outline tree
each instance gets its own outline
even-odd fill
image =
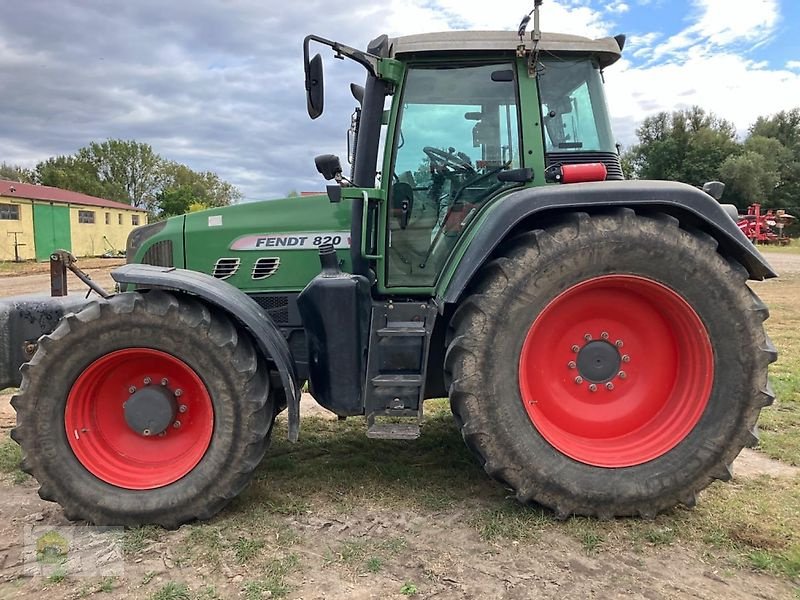
[[[794,150],[800,147],[800,108],[795,108],[789,111],[781,111],[769,117],[760,116],[750,129],[751,136],[759,136],[776,139],[785,147]]]
[[[92,142],[86,147],[80,149],[75,157],[93,166],[100,181],[115,188],[124,190],[127,202],[133,206],[151,211],[155,208],[155,200],[158,193],[163,159],[153,151],[149,144],[128,140],[110,139],[102,143]]]
[[[101,143],[93,142],[77,151],[75,155],[54,157],[39,163],[30,175],[33,182],[114,200],[147,209],[151,218],[166,217],[205,208],[229,205],[241,199],[241,193],[232,185],[210,171],[197,172],[182,164],[164,159],[153,151],[151,145],[130,140],[110,140]],[[9,174],[17,173],[18,168],[2,164]]]
[[[0,179],[5,180],[23,183],[34,183],[34,173],[32,170],[23,167],[2,162],[0,165]]]
[[[776,169],[771,168],[768,158],[758,152],[750,151],[745,151],[742,155],[732,156],[725,160],[720,169],[720,179],[726,184],[725,201],[736,204],[738,208],[744,210],[750,204],[756,202],[763,203],[767,208],[771,206],[770,197],[779,180],[779,175]]]
[[[45,185],[124,202],[127,198],[125,190],[111,182],[101,181],[93,164],[75,156],[57,156],[38,163],[34,171],[35,184]]]
[[[690,109],[669,113],[663,112],[647,118],[636,131],[640,142],[624,154],[623,161],[636,177],[647,179],[675,180],[697,185],[719,178],[719,168],[727,158],[738,153],[740,149],[736,141],[736,132],[733,124],[695,106]]]
[[[797,207],[800,203],[800,108],[796,108],[789,111],[782,111],[769,117],[759,117],[751,128],[749,141],[758,138],[759,151],[763,151],[768,159],[770,165],[777,169],[779,176],[779,181],[770,196],[770,205],[778,207]],[[768,146],[767,140],[772,140],[773,146]],[[783,150],[773,144],[779,142]]]
[[[160,211],[159,216],[165,218],[190,212],[190,207],[196,203],[195,195],[191,189],[185,186],[163,189],[159,194],[157,201]]]
[[[194,203],[198,203],[208,207],[226,206],[236,202],[241,198],[241,194],[235,186],[219,178],[217,174],[209,171],[199,172],[194,171],[185,165],[170,161],[166,161],[162,164],[160,176],[160,183],[162,194],[170,190],[181,190],[181,194],[192,194]]]

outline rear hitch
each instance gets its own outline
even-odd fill
[[[67,269],[73,273],[92,290],[102,297],[107,298],[111,295],[103,289],[100,285],[93,281],[89,275],[76,266],[77,259],[69,252],[63,249],[54,251],[50,256],[51,296],[56,297],[68,296]]]

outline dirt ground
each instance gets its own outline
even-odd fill
[[[485,542],[466,521],[468,508],[423,514],[372,509],[344,515],[322,509],[286,517],[284,523],[302,539],[292,549],[306,565],[289,598],[331,599],[403,598],[404,581],[425,581],[425,591],[418,597],[450,599],[479,598],[629,598],[650,600],[671,598],[736,599],[795,599],[795,588],[788,582],[750,571],[726,569],[691,545],[591,555],[575,539],[554,530],[532,543]],[[41,577],[24,577],[23,550],[26,526],[44,527],[69,525],[58,505],[40,500],[34,480],[17,485],[0,481],[0,598],[21,598],[77,598],[92,594],[93,587],[42,585]],[[222,574],[181,564],[175,557],[187,536],[186,526],[149,543],[143,556],[124,562],[122,575],[113,582],[113,598],[155,598],[151,591],[160,582],[179,580],[189,582],[191,589],[201,589],[211,581],[218,598],[254,598],[240,584],[248,574],[247,566],[226,564]],[[388,571],[373,575],[348,566],[331,569],[330,562],[338,560],[324,554],[323,549],[374,539],[406,539],[404,550]],[[758,477],[797,478],[800,469],[772,460],[752,450],[744,450],[734,467],[737,479]],[[4,432],[15,423],[9,395],[0,395],[0,429]],[[305,418],[334,418],[306,395],[301,408]],[[180,595],[162,597],[183,599]]]
[[[49,263],[32,263],[26,265],[21,271],[13,273],[0,273],[0,297],[24,295],[50,295],[50,284]],[[114,282],[110,275],[110,271],[115,267],[125,263],[125,259],[80,259],[77,265],[94,280],[107,290],[114,291]],[[85,294],[87,287],[72,272],[68,272],[68,290],[70,294]]]
[[[771,252],[762,249],[762,253],[773,268],[779,275],[793,275],[800,274],[800,254]]]
[[[24,558],[25,532],[31,527],[68,526],[59,506],[39,499],[35,480],[16,481],[0,476],[0,598],[31,598],[70,599],[87,597],[166,600],[287,597],[297,599],[435,598],[439,599],[624,598],[648,600],[681,598],[722,599],[800,599],[800,583],[744,568],[734,568],[705,546],[679,540],[664,546],[654,543],[602,552],[590,550],[591,537],[577,538],[564,527],[545,527],[535,536],[518,541],[505,538],[485,539],[473,523],[475,511],[484,506],[482,498],[438,510],[413,510],[374,506],[343,511],[316,500],[318,491],[308,490],[308,499],[291,499],[303,505],[298,510],[269,508],[267,525],[262,510],[245,497],[207,525],[182,527],[177,531],[144,534],[141,547],[123,557],[121,574],[103,579],[27,576]],[[753,450],[744,450],[736,462],[734,483],[759,480],[800,482],[800,469],[769,458]],[[227,529],[236,526],[242,541],[257,528],[265,541],[258,551],[275,557],[273,561],[253,567],[248,561],[214,554],[216,546],[206,541],[210,533],[236,539]],[[0,296],[47,291],[47,273],[0,278]],[[7,394],[0,394],[0,439],[5,440],[16,419]],[[774,254],[768,258],[779,273],[800,273],[800,255]],[[305,395],[301,410],[304,420],[335,418]],[[96,280],[107,286],[108,267],[89,271]],[[255,581],[286,581],[287,588],[247,583]],[[252,530],[239,525],[241,516],[253,513]],[[372,456],[376,468],[392,456]],[[173,581],[188,585],[171,587]]]

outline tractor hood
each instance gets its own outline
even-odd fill
[[[185,249],[185,268],[210,274],[248,292],[269,291],[300,291],[319,272],[318,245],[331,242],[339,251],[340,258],[345,260],[345,268],[349,268],[351,200],[334,204],[330,203],[326,195],[308,195],[274,200],[243,203],[185,215],[183,237]]]

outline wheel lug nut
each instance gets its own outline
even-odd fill
[[[151,381],[152,381],[150,377],[145,377],[143,381],[144,384],[146,385],[150,385]]]
[[[573,345],[572,348],[571,348],[574,353],[577,353],[580,349],[578,345]]]
[[[176,429],[181,427],[181,422],[178,420],[177,420],[173,423],[173,427],[176,428]]]
[[[584,339],[587,341],[591,341],[592,339],[592,338],[591,334],[587,333],[584,335]]]
[[[630,358],[628,354],[622,356],[621,360],[626,363],[630,362]]]
[[[142,432],[143,435],[145,436],[149,436],[151,435],[151,431],[148,429],[144,429]]]
[[[182,389],[179,388],[174,391],[174,395],[177,397],[180,397],[183,393]]]
[[[134,386],[130,386],[128,389],[128,390],[130,394],[134,394],[136,391],[136,387]]]
[[[597,386],[594,384],[590,384],[588,388],[590,392],[594,392],[597,390]]]
[[[161,383],[162,386],[167,386],[168,384],[168,379],[166,378],[162,378],[160,383]]]
[[[187,410],[187,406],[182,404],[182,405],[179,406],[178,409],[180,413],[185,413]]]
[[[601,337],[603,340],[607,340],[609,338],[609,334],[605,331],[601,333]]]
[[[574,381],[575,381],[576,384],[581,384],[583,383],[583,379],[581,376],[577,376]]]
[[[614,389],[614,387],[613,383],[609,382],[608,381],[605,385],[606,389],[610,391]]]
[[[618,373],[618,377],[621,379],[625,379],[626,377],[627,376],[625,371],[621,371]]]
[[[164,437],[166,435],[166,431],[163,431],[158,434],[158,437]]]
[[[616,340],[615,345],[619,348],[623,347],[623,341],[621,340]]]
[[[570,369],[574,369],[576,368],[576,364],[574,361],[570,361],[568,364],[568,368]]]

